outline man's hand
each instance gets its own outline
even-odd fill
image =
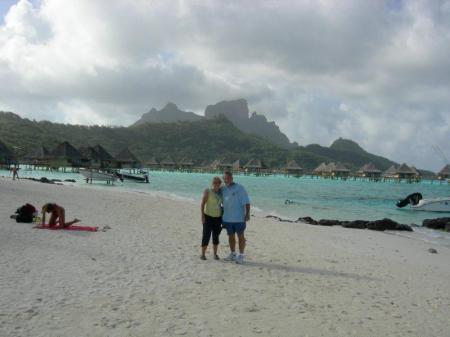
[[[245,217],[245,221],[248,222],[250,219],[250,214],[247,213]]]
[[[201,217],[202,224],[206,223],[205,222],[205,216],[203,213]]]

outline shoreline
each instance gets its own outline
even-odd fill
[[[412,238],[432,245],[436,245],[450,248],[450,233],[439,229],[430,229],[422,226],[422,224],[410,224],[415,234],[412,235],[421,235]],[[126,192],[131,193],[142,194],[157,198],[161,198],[174,201],[186,202],[192,205],[196,206],[198,201],[192,196],[188,196],[180,195],[175,192],[156,190],[148,190],[136,189],[136,187],[140,187],[140,185],[133,185],[123,186],[119,185],[114,191],[120,193]],[[59,183],[55,183],[55,185],[59,185],[70,186],[83,189],[102,191],[110,191],[115,185],[112,186],[100,183],[94,184],[85,184],[80,180],[75,183],[63,181]],[[265,210],[252,205],[252,213],[265,217],[274,217],[284,219],[287,221],[298,222],[298,217],[292,217],[281,214],[276,211]],[[439,214],[430,214],[430,218],[435,218],[440,217]],[[39,183],[39,181],[34,181],[23,177],[22,180]],[[0,179],[12,180],[12,178],[2,177],[0,175]],[[334,220],[337,222],[341,222],[346,220]],[[201,196],[199,192],[199,201]]]

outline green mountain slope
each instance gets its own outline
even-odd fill
[[[352,141],[338,140],[329,148],[318,145],[296,146],[290,149],[282,148],[260,137],[242,132],[224,117],[212,119],[206,119],[196,122],[162,123],[145,123],[128,127],[85,126],[54,123],[46,121],[33,121],[22,118],[12,113],[0,112],[0,140],[13,149],[18,156],[23,156],[38,146],[43,145],[50,149],[54,148],[57,144],[63,141],[68,141],[76,147],[89,146],[100,144],[106,148],[111,154],[115,155],[127,146],[144,162],[153,157],[160,161],[170,155],[175,161],[189,158],[199,163],[216,159],[225,159],[230,161],[240,159],[242,164],[253,158],[261,159],[269,167],[284,167],[287,161],[294,159],[306,170],[311,170],[323,162],[335,161],[345,163],[349,168],[356,169],[368,162],[372,162],[381,169],[385,169],[394,163],[385,158],[368,153]]]

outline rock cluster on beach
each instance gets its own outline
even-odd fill
[[[276,216],[268,215],[267,218],[274,218],[280,221],[285,222],[303,222],[311,225],[328,226],[341,226],[346,228],[367,229],[379,231],[389,230],[406,231],[413,231],[411,226],[404,224],[400,224],[395,221],[391,219],[386,218],[379,220],[374,221],[364,220],[345,221],[325,219],[315,220],[310,217],[301,217],[294,221],[280,218]]]
[[[443,218],[429,219],[424,219],[422,225],[427,228],[434,229],[444,230],[448,232],[450,232],[450,217],[441,217]]]
[[[49,184],[59,184],[63,181],[59,179],[49,179],[45,177],[37,178],[30,177],[22,178],[22,179],[29,180],[33,181],[38,182]],[[76,182],[76,180],[72,179],[65,179],[64,182]]]

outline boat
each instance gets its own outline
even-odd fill
[[[118,178],[118,177],[112,174],[96,170],[88,169],[81,169],[80,167],[79,173],[85,178],[86,182],[91,182],[91,184],[93,180],[100,181],[105,181],[109,184],[110,183],[114,183]]]
[[[130,174],[120,173],[121,177],[126,180],[132,180],[138,182],[149,183],[149,178],[147,174],[145,174],[142,176],[134,175]]]
[[[396,203],[397,207],[402,208],[410,204],[410,209],[417,211],[442,212],[450,212],[450,197],[437,198],[429,199],[424,199],[420,193],[414,193],[401,200]]]

